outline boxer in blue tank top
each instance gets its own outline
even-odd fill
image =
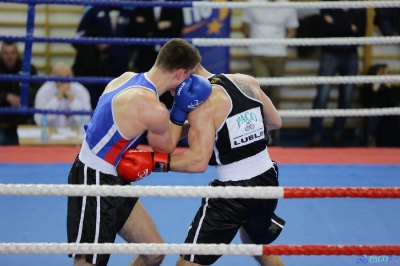
[[[201,59],[199,52],[193,45],[181,39],[172,39],[163,46],[153,67],[146,73],[139,73],[128,72],[113,80],[107,85],[101,97],[90,121],[84,126],[86,134],[79,154],[72,166],[68,178],[68,184],[101,185],[130,185],[130,180],[125,180],[118,175],[117,166],[123,153],[129,148],[136,147],[142,138],[146,137],[149,144],[154,151],[169,154],[173,152],[180,137],[181,131],[189,109],[186,107],[197,108],[192,103],[193,98],[202,103],[211,93],[211,85],[195,92],[191,89],[199,79],[192,75]],[[113,243],[117,233],[127,242],[150,243],[162,243],[163,241],[147,211],[137,198],[115,197],[68,197],[67,224],[68,243]],[[70,254],[74,259],[74,265],[107,265],[110,254]],[[137,255],[129,265],[160,265],[164,257],[163,255]],[[178,87],[180,94],[175,96],[176,103],[170,113],[165,106],[159,100],[159,96],[165,93],[173,92]],[[203,88],[197,83],[196,88]]]

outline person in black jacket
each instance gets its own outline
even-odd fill
[[[34,124],[33,119],[33,115],[1,114],[0,117],[0,145],[19,145],[17,130],[18,124]],[[15,42],[3,42],[1,47],[0,56],[0,74],[4,74],[17,75],[21,74],[23,62],[19,55],[17,45]],[[18,108],[21,106],[20,97],[21,99],[20,90],[20,81],[0,81],[0,107],[13,108]],[[34,107],[34,100],[37,92],[41,84],[39,83],[30,83],[28,93],[28,107]],[[37,70],[31,63],[30,71],[30,75],[37,75]]]
[[[130,37],[137,38],[173,38],[180,37],[184,26],[183,17],[183,12],[181,8],[163,8],[159,6],[146,8],[135,8],[132,18],[130,20],[130,25],[128,30]],[[161,47],[160,45],[142,45],[136,47],[134,59],[134,66],[138,72],[147,72],[152,66],[157,58],[158,52]],[[160,97],[160,101],[166,105],[168,109],[172,109],[173,98],[168,92]]]
[[[120,44],[116,45],[102,44],[72,44],[76,51],[75,61],[73,65],[74,76],[117,77],[127,71],[128,67],[131,50],[129,45]],[[133,9],[128,7],[117,7],[96,6],[92,7],[88,7],[81,20],[77,30],[77,37],[119,37],[117,38],[127,37],[127,28]],[[98,100],[104,89],[104,84],[85,84],[84,85],[90,92],[92,109],[94,110],[97,105]]]
[[[378,26],[383,36],[398,36],[400,33],[400,8],[375,8],[375,13],[374,24]]]
[[[360,37],[365,36],[366,22],[366,9],[323,9],[321,12],[321,22],[320,20],[321,37]],[[329,46],[323,46],[321,49],[320,62],[318,76],[334,76],[338,74],[342,76],[354,76],[358,74],[358,63],[359,59],[357,49],[357,45],[333,45]],[[347,109],[351,108],[353,94],[354,88],[354,84],[341,84],[339,87],[339,96],[338,109]],[[346,146],[343,139],[346,117],[336,117],[334,121],[333,128],[332,146],[337,147],[341,147]],[[313,103],[313,109],[326,109],[329,98],[331,84],[322,84],[317,86],[317,94]],[[311,136],[309,147],[319,147],[322,135],[322,131],[323,117],[313,117],[310,124]]]
[[[400,134],[400,115],[395,116],[372,116],[364,118],[364,128],[366,145],[367,147],[386,146],[398,146],[400,142],[398,138]],[[374,83],[372,84],[364,84],[360,89],[360,101],[363,108],[377,108],[396,107],[400,107],[400,88],[396,87],[389,83]],[[387,64],[375,64],[369,68],[367,75],[389,75],[389,70]]]

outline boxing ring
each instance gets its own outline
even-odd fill
[[[108,265],[128,265],[134,254],[167,254],[162,265],[174,265],[180,253],[215,254],[225,254],[213,265],[257,265],[250,255],[274,254],[281,255],[286,265],[346,265],[376,263],[400,264],[400,201],[400,149],[285,149],[277,147],[269,148],[270,156],[278,162],[280,173],[280,188],[227,189],[217,190],[205,186],[216,176],[215,168],[209,167],[205,174],[156,173],[128,188],[101,188],[70,186],[66,185],[69,168],[80,148],[74,147],[1,147],[0,152],[0,210],[0,265],[72,265],[72,260],[65,254],[75,251],[113,254]],[[118,237],[115,244],[66,244],[66,196],[122,195],[140,196],[142,202],[155,222],[166,244],[126,244]],[[271,245],[241,245],[238,237],[229,245],[183,245],[188,227],[197,209],[201,197],[234,197],[280,198],[276,213],[287,221],[279,238]],[[28,82],[49,80],[62,81],[108,82],[108,78],[68,78],[29,76],[27,67],[30,63],[32,42],[146,43],[150,44],[166,42],[161,39],[119,39],[83,38],[79,40],[71,38],[46,38],[33,36],[34,4],[53,3],[79,5],[89,4],[110,5],[132,5],[153,6],[147,1],[130,2],[42,0],[35,1],[7,0],[5,2],[28,4],[27,36],[0,36],[0,40],[25,41],[24,67],[22,76],[1,75],[0,80],[22,80],[22,93]],[[212,46],[217,45],[245,45],[257,43],[269,44],[278,42],[290,45],[333,44],[351,43],[364,44],[400,43],[400,37],[372,37],[368,38],[345,38],[305,40],[299,39],[290,40],[190,39],[194,45]],[[400,75],[384,76],[328,77],[257,78],[264,85],[340,83],[400,82]],[[278,110],[282,117],[392,115],[400,115],[400,108],[379,109],[319,110]],[[259,6],[275,8],[291,6],[298,8],[315,8],[400,7],[400,2],[390,1],[360,1],[356,2],[322,2],[274,4],[269,3]],[[231,2],[169,2],[157,4],[178,7],[246,8],[249,3]],[[25,98],[21,97],[22,106],[18,111],[22,113],[53,113],[56,111],[31,109],[24,106]],[[2,113],[11,113],[16,111],[0,108]]]

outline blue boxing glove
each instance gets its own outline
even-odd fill
[[[212,87],[210,83],[207,78],[194,74],[185,80],[176,88],[175,92],[174,103],[170,113],[170,119],[174,124],[182,126],[187,118],[187,113],[191,111],[196,108],[211,95]]]

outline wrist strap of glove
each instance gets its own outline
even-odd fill
[[[179,126],[183,126],[183,125],[187,118],[187,112],[186,112],[182,110],[177,106],[174,104],[170,112],[170,121],[175,124]]]
[[[170,155],[156,152],[152,152],[153,164],[153,172],[168,172],[170,169]]]

